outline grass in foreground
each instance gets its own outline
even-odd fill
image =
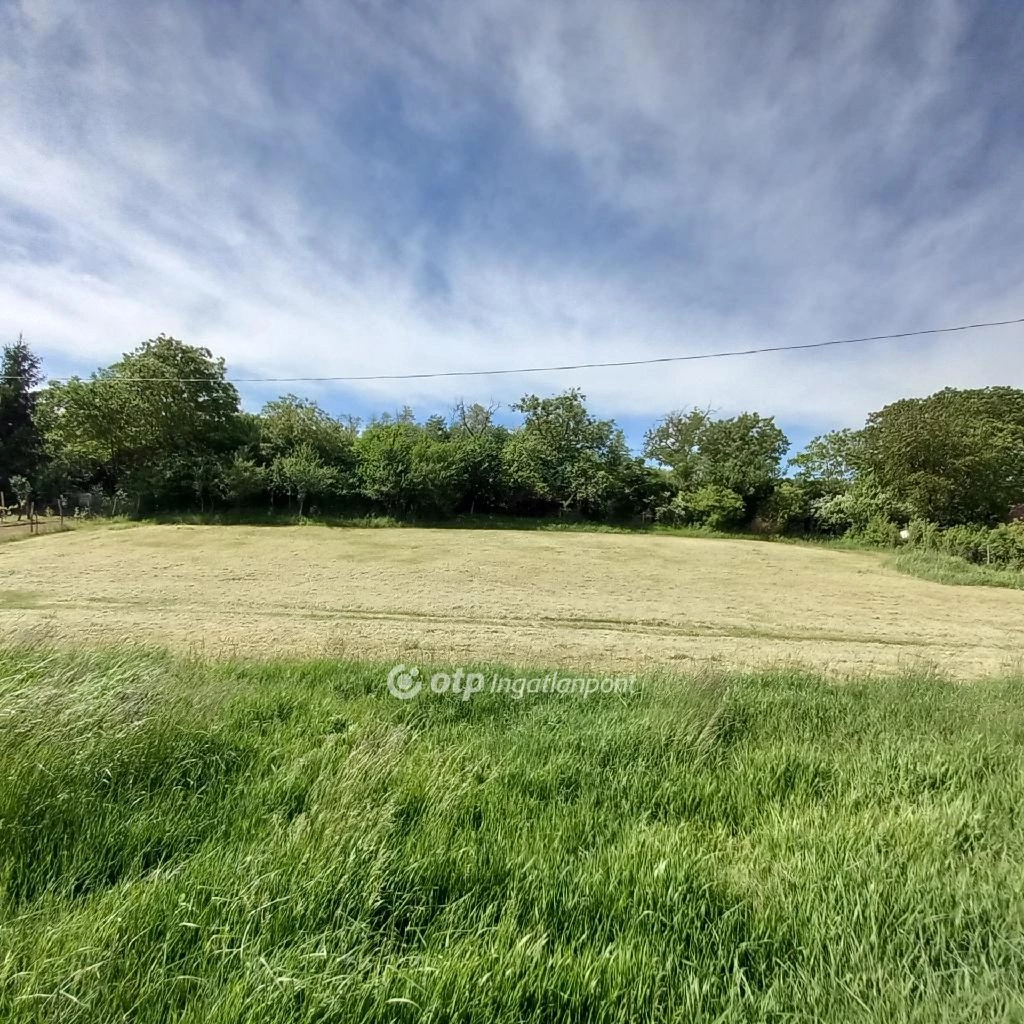
[[[382,685],[387,666],[329,663],[204,664],[144,653],[77,654],[14,649],[0,658],[0,1019],[7,1021],[388,1021],[1011,1020],[1024,1013],[1024,840],[1019,821],[1024,785],[1024,683],[1008,680],[967,686],[920,679],[832,685],[796,674],[647,681],[640,696],[391,699]]]

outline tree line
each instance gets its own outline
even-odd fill
[[[259,413],[246,412],[221,360],[206,350],[161,334],[86,378],[44,383],[40,360],[22,339],[4,347],[0,385],[0,489],[19,502],[52,507],[63,494],[72,505],[140,515],[171,511],[232,509],[331,514],[378,514],[435,521],[458,515],[563,516],[604,522],[650,522],[724,530],[857,535],[885,542],[910,523],[989,529],[1008,518],[1012,507],[1024,502],[1024,391],[1006,387],[941,391],[927,398],[900,400],[870,415],[863,427],[825,433],[787,461],[791,442],[771,417],[752,412],[723,418],[701,408],[665,414],[646,434],[642,454],[633,454],[616,422],[592,415],[579,389],[552,396],[525,395],[512,408],[522,419],[513,428],[497,422],[494,409],[469,403],[419,422],[409,408],[363,422],[330,414],[313,401],[289,394],[267,403]]]

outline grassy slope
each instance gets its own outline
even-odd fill
[[[383,691],[384,668],[363,664],[197,664],[144,653],[79,654],[16,650],[0,655],[0,1019],[7,1021],[283,1021],[986,1020],[1007,1018],[1024,1007],[1023,833],[1018,824],[1024,787],[1024,687],[1018,680],[959,686],[922,680],[833,686],[798,676],[743,677],[713,681],[649,680],[640,697],[392,699]]]
[[[436,522],[413,523],[380,516],[322,518],[307,520],[310,524],[338,528],[398,528],[417,525],[448,529],[500,529],[516,531],[534,531],[639,534],[655,534],[667,537],[687,537],[807,545],[840,551],[873,552],[890,556],[891,563],[898,571],[933,582],[961,586],[988,586],[1024,590],[1024,572],[1001,567],[979,566],[957,557],[916,548],[894,551],[871,544],[857,538],[772,535],[748,532],[724,532],[692,527],[644,526],[596,523],[581,520],[477,515],[456,517]],[[155,523],[205,525],[257,525],[280,526],[295,525],[296,517],[284,514],[183,513],[152,517],[146,521]],[[121,526],[134,525],[134,521],[118,521]]]
[[[916,549],[905,551],[897,555],[894,562],[896,568],[911,575],[928,580],[949,585],[999,587],[1013,589],[1024,589],[1024,572],[997,566],[978,565],[961,558],[940,553]]]
[[[477,515],[456,517],[436,522],[413,523],[382,516],[343,517],[324,517],[306,520],[309,524],[337,528],[398,528],[414,526],[449,529],[496,529],[522,531],[640,534],[711,539],[747,540],[768,543],[805,544],[841,551],[892,553],[890,549],[883,549],[854,538],[804,537],[716,531],[691,527],[643,526],[597,523],[578,520]],[[976,565],[958,557],[915,548],[898,551],[890,560],[894,568],[908,575],[934,582],[958,586],[985,586],[1024,590],[1024,572],[1001,567]],[[68,529],[96,527],[123,529],[145,522],[160,524],[292,526],[296,523],[295,517],[287,514],[180,513],[151,517],[145,520],[95,520],[69,524]],[[0,541],[29,538],[28,532],[0,530]]]

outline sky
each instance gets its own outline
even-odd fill
[[[862,0],[855,2],[522,0],[295,0],[287,4],[225,0],[0,0],[0,341],[23,334],[53,375],[90,372],[161,332],[210,348],[240,377],[344,376],[465,370],[632,359],[824,340],[1024,317],[1024,4],[1001,2]],[[422,416],[474,399],[507,406],[526,392],[548,394],[579,386],[596,412],[617,418],[634,444],[660,414],[688,406],[774,415],[797,443],[820,431],[853,424],[891,400],[951,386],[1024,385],[1024,324],[968,333],[740,359],[513,376],[329,385],[241,386],[248,407],[288,390],[316,399],[333,412],[363,416],[409,404]]]

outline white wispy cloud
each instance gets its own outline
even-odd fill
[[[95,366],[162,330],[214,349],[238,376],[352,375],[612,360],[828,338],[1024,315],[1024,287],[1019,270],[1024,162],[1012,126],[1024,123],[1011,53],[970,3],[805,5],[447,2],[425,5],[307,2],[284,16],[260,5],[22,2],[0,11],[0,335],[22,332],[55,364]],[[1024,384],[1024,333],[1007,328],[892,346],[574,374],[369,384],[345,388],[344,402],[436,406],[461,396],[503,399],[580,384],[607,413],[651,415],[688,403],[774,412],[786,420],[822,427],[855,421],[887,400],[948,385]]]

